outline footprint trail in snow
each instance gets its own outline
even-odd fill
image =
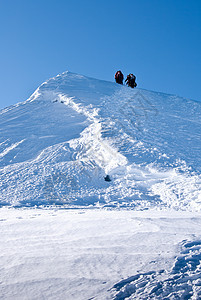
[[[169,95],[137,89],[132,89],[109,82],[97,80],[68,72],[66,72],[43,83],[30,98],[26,101],[0,111],[1,138],[0,143],[0,205],[26,206],[43,205],[63,205],[69,207],[87,207],[92,205],[96,207],[126,207],[136,209],[143,209],[151,207],[169,207],[177,209],[199,211],[201,207],[200,171],[201,161],[200,155],[201,143],[201,107],[200,103]],[[105,181],[107,174],[112,181]]]

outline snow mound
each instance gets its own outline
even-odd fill
[[[67,207],[127,207],[135,209],[146,209],[152,207],[164,208],[168,207],[180,210],[201,211],[201,159],[200,155],[201,143],[201,103],[170,95],[138,89],[132,89],[109,82],[94,79],[68,72],[64,72],[42,84],[28,100],[0,111],[0,204],[17,206],[52,205],[61,205]],[[103,180],[108,174],[111,181]]]

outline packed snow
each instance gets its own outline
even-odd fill
[[[97,299],[201,299],[201,171],[201,103],[171,95],[139,89],[134,89],[114,83],[99,80],[68,72],[64,72],[42,84],[28,100],[0,111],[0,208],[1,259],[0,298],[5,299]]]

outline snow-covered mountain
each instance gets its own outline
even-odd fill
[[[200,154],[201,146],[201,103],[170,95],[138,89],[133,89],[113,83],[90,78],[68,72],[64,72],[42,84],[28,100],[0,111],[0,205],[26,206],[43,205],[64,205],[68,207],[92,206],[97,207],[129,207],[139,209],[151,207],[168,207],[185,210],[201,211],[201,158]],[[109,174],[110,182],[104,180],[105,176]]]
[[[0,298],[6,300],[37,300],[41,299],[56,300],[81,300],[92,299],[96,300],[201,299],[201,160],[200,156],[201,142],[201,103],[169,95],[138,89],[133,89],[113,83],[90,78],[66,72],[43,83],[27,101],[0,111],[0,219],[0,254]],[[59,209],[61,208],[81,208],[79,209]],[[108,209],[94,209],[103,207]]]

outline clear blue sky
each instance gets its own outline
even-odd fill
[[[39,85],[47,79],[67,70],[92,77],[113,81],[115,71],[120,68],[125,75],[132,71],[137,77],[138,86],[142,88],[174,94],[201,101],[201,90],[200,86],[201,72],[201,0],[137,0],[128,1],[108,0],[97,1],[93,0],[11,0],[0,0],[0,108],[26,100]]]

